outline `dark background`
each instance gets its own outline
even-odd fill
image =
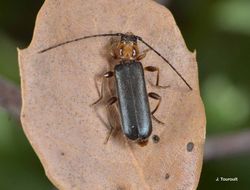
[[[210,137],[230,134],[232,135],[249,130],[250,118],[249,119],[250,107],[250,76],[250,32],[250,0],[190,0],[186,1],[182,0],[161,0],[172,12],[187,44],[188,48],[192,51],[196,49],[199,68],[199,74],[201,91],[206,110],[207,120],[207,139],[211,139]],[[17,189],[22,190],[50,190],[54,188],[45,176],[44,171],[38,159],[27,140],[23,132],[19,121],[12,116],[8,111],[0,107],[0,190],[13,190]],[[22,48],[27,47],[31,40],[36,15],[41,6],[44,1],[24,0],[17,1],[11,0],[8,1],[0,0],[0,76],[13,83],[19,86],[20,79],[19,78],[16,47]],[[244,190],[250,189],[250,180],[248,179],[250,175],[250,153],[245,150],[240,153],[234,154],[227,156],[210,159],[205,159],[198,189],[203,190],[219,189],[234,190]],[[216,182],[216,177],[238,177],[238,182]],[[249,143],[242,145],[250,147]]]

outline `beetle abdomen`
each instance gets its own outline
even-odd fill
[[[129,139],[134,140],[140,140],[145,139],[149,137],[152,131],[151,115],[149,107],[147,91],[146,90],[144,75],[144,71],[141,63],[134,61],[121,61],[121,63],[115,66],[115,72],[116,86],[118,98],[120,114],[121,118],[122,125],[122,129],[124,133]]]

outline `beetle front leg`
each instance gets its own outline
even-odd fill
[[[162,124],[163,124],[165,123],[161,121],[154,116],[154,114],[157,110],[158,109],[161,102],[161,96],[153,92],[152,92],[148,93],[148,95],[149,97],[154,99],[157,100],[158,100],[158,102],[155,108],[151,113],[153,119],[159,123]]]
[[[159,75],[160,71],[158,67],[150,66],[148,66],[143,69],[146,71],[153,72],[157,72],[157,75],[156,82],[154,86],[162,88],[168,88],[169,86],[170,85],[164,86],[159,85]]]
[[[110,78],[114,76],[114,72],[113,71],[109,71],[107,72],[102,76],[101,91],[101,93],[98,88],[97,86],[97,88],[99,96],[99,99],[90,105],[92,106],[98,103],[102,100],[104,95],[103,96],[104,92],[104,79],[106,78]],[[95,79],[95,83],[97,84],[97,79]]]
[[[145,49],[147,50],[142,51],[142,53],[141,53],[137,56],[136,60],[139,60],[137,61],[141,60],[146,57],[147,52],[151,50],[149,49]]]

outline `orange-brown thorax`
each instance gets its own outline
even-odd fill
[[[137,44],[137,43],[130,41],[122,41],[117,44],[117,45],[113,50],[114,57],[118,59],[125,60],[137,60],[137,59],[139,55],[139,50]]]

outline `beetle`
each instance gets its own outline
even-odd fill
[[[151,50],[159,56],[169,65],[188,87],[191,91],[193,89],[188,83],[169,61],[140,37],[130,32],[125,33],[101,34],[86,36],[63,42],[42,50],[38,53],[42,53],[66,44],[89,38],[111,36],[116,36],[120,37],[120,41],[116,45],[111,54],[114,59],[119,60],[119,63],[115,65],[114,70],[106,72],[102,77],[102,79],[114,77],[117,96],[111,97],[107,102],[107,106],[111,106],[117,101],[120,113],[121,127],[124,134],[127,138],[142,145],[147,143],[152,131],[152,124],[151,117],[159,123],[163,123],[154,116],[154,114],[157,110],[161,102],[161,96],[154,92],[147,93],[144,75],[144,71],[157,72],[157,76],[155,86],[165,88],[168,86],[159,86],[159,68],[152,66],[143,67],[140,61],[144,58],[149,50]],[[159,101],[153,111],[150,111],[148,97],[149,97]],[[137,43],[138,40],[145,44],[149,49],[140,52]],[[103,79],[102,81],[102,87],[99,99],[91,105],[99,103],[103,97]],[[111,135],[114,128],[111,126],[107,141]]]

